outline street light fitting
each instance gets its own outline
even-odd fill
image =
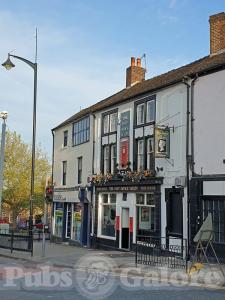
[[[7,60],[1,65],[7,69],[5,70],[9,70],[13,68],[14,66],[15,68],[15,66],[10,59],[10,54],[8,54],[8,56]]]
[[[3,118],[1,119],[6,120],[8,116],[8,112],[4,111],[3,111],[1,112],[0,113],[0,118]]]

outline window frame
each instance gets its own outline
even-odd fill
[[[100,232],[99,230],[100,236],[101,237],[103,237],[109,239],[115,240],[116,238],[116,227],[115,229],[116,223],[116,215],[117,197],[117,193],[109,193],[105,192],[101,194],[101,199],[99,204],[100,206],[100,218],[99,222],[100,226]],[[103,220],[104,212],[104,207],[111,207],[109,206],[114,206],[115,208],[115,214],[114,227],[115,235],[113,236],[111,236],[103,234],[102,224]],[[103,203],[103,198],[106,194],[108,199],[108,201]],[[114,195],[115,197],[115,202],[111,202],[111,195]]]
[[[102,146],[101,168],[102,173],[105,174],[109,173],[110,174],[114,174],[115,169],[117,161],[117,143],[112,143],[103,145]],[[106,172],[105,167],[105,160],[106,162],[105,155],[105,150],[108,146],[109,151],[108,149],[108,172]],[[112,151],[113,147],[115,147],[116,153],[115,152],[115,157],[112,157]],[[113,159],[115,163],[114,170],[112,170],[112,161]]]
[[[68,147],[68,130],[64,130],[63,133],[63,146],[64,148]]]
[[[136,100],[134,103],[134,129],[137,128],[152,124],[155,124],[156,116],[156,96],[155,94],[153,95],[147,96],[142,99]],[[154,101],[155,105],[154,106],[155,109],[154,114],[154,120],[147,121],[147,107],[149,102],[152,102],[150,101]],[[138,111],[138,106],[141,106],[139,105],[144,105],[144,122],[139,124],[138,123],[137,113]]]
[[[157,210],[157,205],[155,201],[155,203],[150,205],[148,204],[147,203],[147,195],[155,195],[152,193],[146,192],[148,193],[136,193],[136,200],[135,204],[136,210],[136,217],[137,219],[137,215],[139,211],[139,207],[145,207],[150,208],[150,216],[151,218],[152,208],[154,209],[154,229],[149,229],[145,230],[153,233],[155,233],[157,230],[157,222],[156,218]],[[143,195],[144,197],[144,204],[137,204],[137,195]],[[142,229],[140,230],[144,230],[146,229]],[[136,221],[138,222],[138,220]],[[136,224],[138,225],[140,224]],[[140,220],[139,221],[140,223]],[[152,222],[151,223],[152,225]]]
[[[108,111],[104,113],[102,113],[101,120],[102,128],[101,132],[102,136],[108,136],[106,135],[116,134],[117,132],[117,126],[116,126],[116,130],[112,131],[111,130],[111,120],[110,122],[111,118],[111,115],[115,115],[116,113],[117,120],[116,124],[117,124],[118,120],[118,109],[113,109],[115,110]],[[105,124],[104,121],[106,117],[108,120],[108,127],[107,125],[108,130],[106,133],[104,127]]]
[[[89,115],[82,118],[73,123],[72,140],[72,142],[73,146],[77,146],[81,145],[90,141],[90,115]],[[82,135],[82,140],[81,138]]]
[[[62,185],[65,186],[66,186],[67,176],[67,161],[62,161]]]

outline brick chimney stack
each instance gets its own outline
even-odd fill
[[[210,21],[210,55],[214,55],[223,52],[225,52],[225,13],[223,12],[221,13],[220,13],[210,16],[209,23]]]
[[[141,58],[137,58],[136,63],[135,62],[135,58],[133,57],[131,57],[131,66],[127,68],[126,73],[126,87],[130,87],[135,84],[145,80],[145,67],[144,69],[141,65]]]

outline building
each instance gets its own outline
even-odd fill
[[[213,219],[215,230],[220,226],[220,240],[223,250],[225,237],[224,222],[224,182],[224,140],[214,133],[217,132],[222,136],[224,105],[223,101],[225,92],[223,80],[225,63],[224,13],[210,17],[210,55],[159,76],[145,80],[145,70],[141,65],[141,59],[131,58],[131,64],[126,71],[126,88],[111,96],[77,113],[55,129],[54,171],[56,182],[54,200],[57,204],[57,198],[63,196],[62,186],[57,186],[61,179],[63,160],[70,161],[68,166],[72,166],[71,180],[67,188],[75,188],[74,183],[75,165],[78,165],[79,147],[83,148],[82,153],[89,151],[83,165],[85,170],[82,188],[85,188],[85,178],[92,176],[92,187],[85,197],[91,210],[88,225],[93,246],[127,249],[132,249],[134,244],[145,236],[153,236],[160,239],[165,238],[167,244],[182,245],[185,240],[191,241],[199,226],[209,211],[215,211],[210,205],[218,205],[220,220],[217,220],[218,213],[216,211]],[[90,116],[93,129],[90,134],[90,140],[80,146],[75,145],[70,149],[60,149],[64,132],[67,127],[69,140],[73,140],[72,126],[87,116]],[[205,190],[206,194],[202,194],[202,187],[205,178],[219,181],[220,190],[219,195],[212,188],[215,183],[207,182]],[[210,203],[200,197],[218,196],[216,203],[212,198]],[[79,192],[71,191],[77,202],[79,203]],[[208,122],[208,114],[213,122]],[[218,148],[214,149],[217,142]],[[216,156],[210,156],[215,152]]]

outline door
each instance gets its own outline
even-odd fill
[[[71,224],[72,212],[71,205],[72,207],[71,203],[67,203],[66,206],[66,237],[65,235],[66,239],[70,239],[71,237]]]
[[[167,219],[167,224],[166,233],[167,237],[172,237],[183,238],[183,189],[179,189],[173,188],[171,189],[166,189],[166,199]]]
[[[129,234],[130,236],[129,229],[129,208],[122,208],[121,223],[121,248],[125,249],[129,249]]]

